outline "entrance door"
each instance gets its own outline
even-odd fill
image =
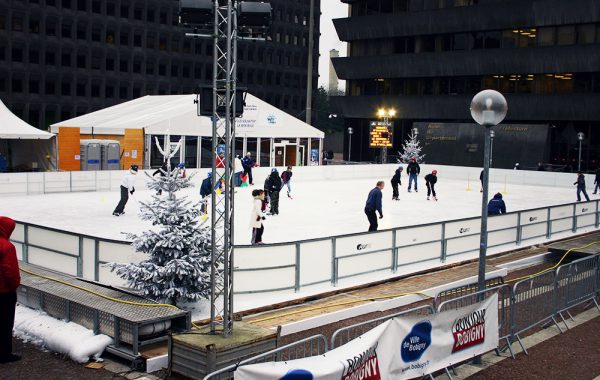
[[[285,154],[285,162],[284,166],[296,166],[297,164],[297,156],[296,151],[297,145],[295,144],[289,144],[291,145],[286,145]]]
[[[298,165],[300,166],[304,166],[306,165],[305,160],[305,146],[302,146],[302,145],[298,147],[299,149],[299,160]]]
[[[275,144],[274,147],[274,165],[277,166],[284,166],[285,159],[285,155],[286,147],[283,145],[279,145]]]

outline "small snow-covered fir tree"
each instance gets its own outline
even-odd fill
[[[402,148],[402,152],[399,152],[400,158],[400,162],[406,163],[410,162],[414,158],[416,158],[417,163],[422,163],[425,156],[420,154],[422,148],[416,134],[412,130],[407,140],[403,143]]]
[[[191,179],[193,175],[186,178],[177,175],[178,167],[172,170],[167,163],[167,171],[164,176],[149,177],[148,188],[155,191],[162,190],[166,196],[154,195],[149,203],[140,202],[140,218],[151,222],[156,227],[139,234],[127,234],[128,239],[132,239],[132,246],[135,250],[149,255],[149,259],[136,263],[109,263],[108,266],[122,278],[128,281],[129,286],[139,291],[143,295],[160,302],[167,302],[174,305],[180,300],[197,301],[210,295],[211,244],[210,229],[200,222],[200,204],[193,205],[184,196],[177,198],[175,192],[192,186]],[[168,162],[178,149],[178,146],[171,154],[168,142],[164,151],[156,140],[158,148]]]

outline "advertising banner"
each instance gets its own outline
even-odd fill
[[[305,379],[324,380],[363,380],[408,379],[420,377],[497,348],[498,342],[498,297],[496,293],[484,301],[464,308],[421,317],[406,317],[389,320],[350,342],[322,355],[292,361],[263,363],[238,367],[234,375],[235,380],[301,380]]]

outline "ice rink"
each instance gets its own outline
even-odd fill
[[[305,181],[297,174],[292,181],[292,199],[287,198],[284,189],[280,198],[280,215],[268,216],[264,223],[265,229],[263,239],[265,243],[284,242],[367,231],[368,223],[363,210],[368,192],[375,186],[376,178],[321,180]],[[139,209],[138,202],[148,202],[154,193],[140,185],[126,207],[126,214],[119,217],[111,215],[119,199],[119,191],[63,193],[21,196],[3,196],[1,200],[0,213],[20,221],[111,239],[125,240],[123,233],[136,233],[150,227],[149,223],[141,221],[137,215]],[[380,229],[421,224],[476,216],[481,214],[481,195],[478,181],[448,179],[440,172],[436,186],[439,201],[427,201],[423,172],[419,178],[419,192],[407,193],[408,178],[403,175],[400,190],[400,201],[392,201],[392,190],[389,181],[393,173],[385,181],[383,204],[384,218],[379,220]],[[575,187],[534,186],[498,183],[491,182],[490,197],[497,192],[503,192],[508,212],[577,201]],[[239,245],[249,244],[251,235],[249,221],[252,202],[251,192],[255,187],[236,188],[235,201],[235,243]],[[200,173],[192,179],[196,187],[182,191],[193,201],[199,201],[199,185],[205,174]],[[258,185],[264,183],[265,175],[257,175],[254,182]],[[588,183],[588,191],[593,200],[597,196],[592,194],[591,183]],[[147,179],[141,174],[138,183]]]

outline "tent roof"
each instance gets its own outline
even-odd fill
[[[0,139],[48,139],[52,137],[52,134],[33,127],[12,113],[0,99]]]
[[[210,117],[198,117],[195,101],[196,95],[174,95],[146,96],[71,119],[59,122],[51,126],[53,132],[58,132],[58,127],[79,127],[82,134],[124,134],[124,129],[144,129],[146,134],[164,134],[168,131],[172,135],[205,136],[212,136],[212,126]],[[240,137],[269,137],[290,138],[294,137],[315,138],[324,138],[324,133],[250,94],[247,94],[243,117],[236,120],[236,135]]]

